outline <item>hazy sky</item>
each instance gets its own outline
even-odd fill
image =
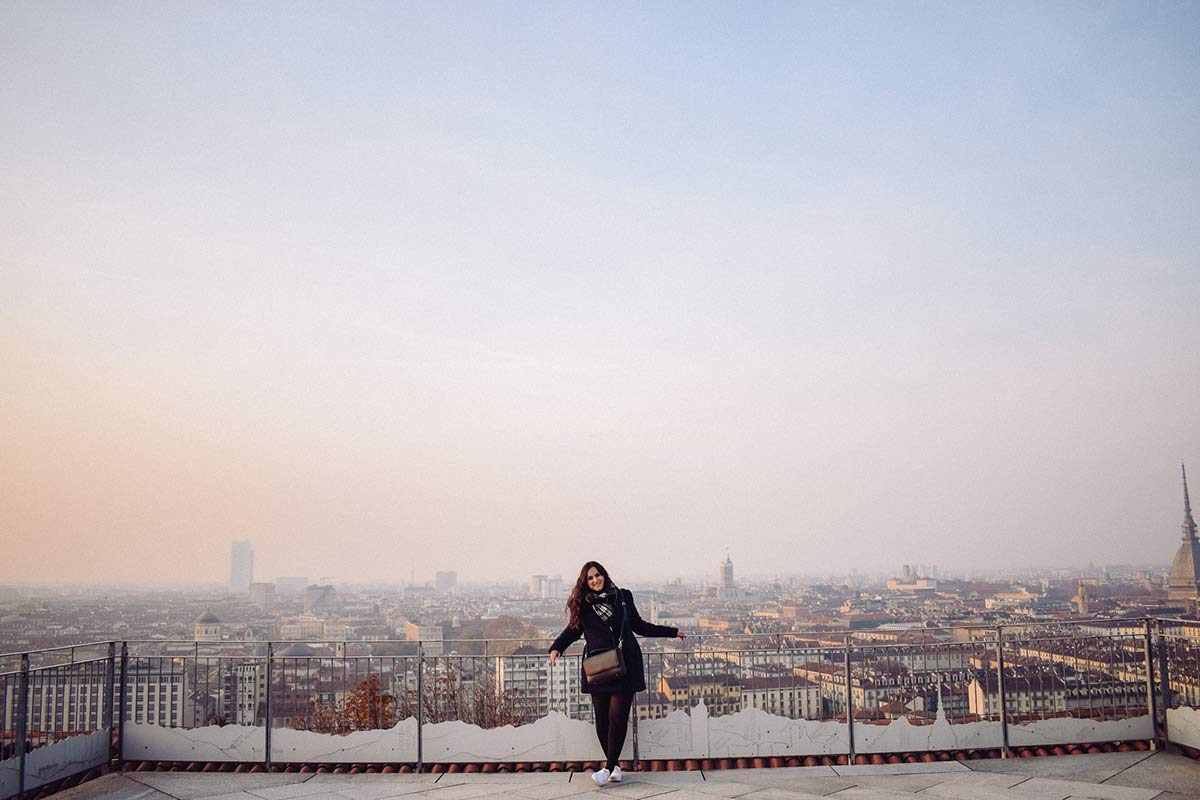
[[[291,574],[369,581],[456,568],[463,580],[575,572],[584,557],[601,558],[619,578],[712,573],[728,548],[741,574],[875,570],[910,561],[965,568],[1169,560],[1179,540],[1181,458],[1200,469],[1200,5],[1196,3],[334,3],[0,3],[0,580],[226,580],[231,540],[252,540],[258,580]]]

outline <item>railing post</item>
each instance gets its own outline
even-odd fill
[[[1000,717],[1002,743],[1001,758],[1009,758],[1010,754],[1006,696],[1004,674],[1003,641],[1003,626],[997,626],[996,632],[997,636],[996,644],[997,679],[999,713]]]
[[[273,642],[269,641],[267,645],[266,680],[265,719],[265,769],[269,773],[272,767],[271,749],[273,716],[272,702],[273,688]]]
[[[125,734],[125,722],[126,718],[125,709],[128,690],[128,642],[123,640],[121,650],[121,660],[119,694],[117,703],[118,723],[118,747],[117,761],[119,770],[124,770]]]
[[[1151,621],[1148,616],[1144,622],[1144,651],[1146,675],[1146,696],[1149,716],[1152,724],[1151,750],[1161,749],[1161,740],[1159,734],[1157,701],[1154,690],[1154,681],[1152,647]]]
[[[632,734],[633,762],[632,771],[636,772],[639,768],[639,748],[638,725],[637,702],[637,695],[635,695],[633,703],[633,711],[631,723],[632,725]]]
[[[104,718],[101,726],[109,733],[109,760],[110,763],[114,755],[112,744],[112,733],[114,718],[114,683],[116,676],[116,641],[110,641],[108,649],[108,659],[105,676],[104,710]]]
[[[192,674],[191,681],[192,685],[191,716],[191,724],[195,727],[199,727],[202,723],[198,720],[200,707],[199,674],[199,642],[195,641],[193,645],[193,658],[191,664]],[[206,718],[202,721],[207,723],[207,707],[205,711]],[[185,728],[187,723],[187,715],[185,709]],[[208,674],[207,663],[206,664],[206,679]]]
[[[1166,644],[1164,624],[1160,618],[1156,623],[1156,630],[1158,649],[1160,695],[1163,719],[1163,725],[1161,731],[1163,749],[1169,745],[1169,733],[1168,716],[1173,700],[1170,684],[1168,649]]]
[[[29,710],[29,654],[25,653],[21,655],[20,668],[20,673],[17,703],[17,725],[15,735],[15,744],[19,757],[19,763],[18,798],[22,798],[25,792],[26,780],[27,721]]]
[[[418,774],[423,773],[423,732],[424,716],[423,675],[424,671],[423,642],[418,639],[417,648],[418,665],[417,686],[417,764],[416,770]]]
[[[844,663],[844,670],[846,689],[845,701],[847,721],[848,749],[848,764],[853,765],[856,756],[854,735],[853,716],[851,653],[851,640],[848,633],[845,640]]]

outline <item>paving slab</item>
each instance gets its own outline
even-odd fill
[[[757,791],[748,795],[743,795],[743,800],[808,800],[821,797],[821,794],[810,793],[798,790],[796,791],[772,787],[761,788]]]
[[[821,796],[826,796],[859,785],[855,778],[846,778],[835,776],[813,775],[805,776],[793,776],[769,788],[775,788],[785,792]],[[769,796],[765,790],[742,796],[747,800],[767,800]]]
[[[944,785],[983,786],[999,789],[1009,789],[1028,780],[1031,776],[1005,773],[994,773],[969,771],[965,773],[949,773],[937,775],[930,775],[926,777],[937,779],[937,783],[931,785]],[[877,780],[891,780],[887,778],[880,778]]]
[[[897,775],[931,773],[943,773],[964,772],[969,770],[963,763],[956,761],[946,761],[944,762],[925,762],[873,765],[841,765],[832,767],[835,773],[842,776],[867,775]]]
[[[325,791],[313,794],[308,794],[303,796],[303,800],[346,800],[329,789],[333,788],[327,786]],[[247,792],[253,796],[257,796],[255,792]]]
[[[210,796],[205,796],[202,800],[260,800],[256,796],[244,791],[238,791],[225,794],[221,794]]]
[[[955,800],[1065,800],[1069,795],[1069,791],[1056,787],[1026,788],[1025,784],[1031,779],[1026,778],[1012,787],[982,783],[974,784],[968,781],[953,783],[949,782],[936,785],[923,790],[919,793],[921,797],[938,798],[951,798]]]
[[[112,773],[56,793],[54,797],[61,800],[168,800],[163,794],[154,788],[133,780],[125,774]]]
[[[283,785],[272,786],[263,788],[254,788],[244,789],[264,800],[292,800],[299,798],[331,793],[331,784],[324,782],[313,782],[310,776],[304,776],[293,773],[285,773],[285,777],[292,777],[298,779]],[[240,789],[240,784],[235,782],[230,784]]]
[[[1139,752],[1090,754],[1001,759],[984,759],[966,762],[972,771],[1064,778],[1097,783],[1108,779],[1153,755],[1145,750]]]
[[[657,796],[654,800],[712,800],[712,796],[685,788],[681,788],[673,791],[667,794]]]
[[[618,784],[607,784],[602,787],[596,786],[589,776],[583,776],[586,785],[590,784],[598,791],[602,791],[606,797],[617,797],[626,800],[643,800],[647,798],[671,793],[678,790],[671,787],[647,781],[626,780]],[[577,776],[574,780],[579,780],[581,776]]]
[[[665,772],[647,772],[625,773],[627,781],[632,780],[644,781],[673,788],[692,788],[696,785],[711,781],[715,781],[720,773],[702,773],[698,771],[686,771],[678,772],[669,771]]]
[[[397,797],[428,791],[432,788],[428,784],[402,781],[370,781],[348,786],[343,786],[333,782],[326,784],[335,794],[348,800],[382,800],[386,798]]]
[[[1186,797],[1194,800],[1200,797],[1200,761],[1195,760],[1174,752],[1157,752],[1151,756],[1121,771],[1105,782],[1106,785],[1116,785],[1145,788],[1156,788],[1180,797]],[[1171,800],[1164,796],[1158,800]]]
[[[913,793],[893,790],[887,788],[858,785],[838,792],[831,796],[840,800],[913,800],[917,796]]]
[[[422,774],[409,773],[405,774],[395,773],[369,773],[363,772],[355,774],[339,773],[326,773],[308,774],[304,775],[310,784],[331,783],[339,785],[364,785],[377,782],[408,783],[432,786],[439,776],[426,773]],[[446,779],[458,776],[445,775]]]
[[[304,783],[310,776],[291,773],[248,773],[128,772],[122,774],[134,781],[158,790],[179,800],[194,800],[198,798]]]
[[[1052,778],[1034,777],[1014,788],[1023,796],[1028,792],[1040,792],[1044,789],[1061,791],[1065,797],[1093,798],[1097,800],[1154,800],[1160,790],[1119,786],[1110,784],[1097,784]]]
[[[489,782],[470,782],[458,783],[446,786],[439,783],[427,788],[422,792],[411,796],[415,797],[427,796],[435,797],[439,800],[473,800],[477,798],[502,794],[510,790],[512,786],[500,781],[493,781]]]
[[[440,776],[431,776],[437,786],[441,786],[484,783],[512,788],[524,785],[531,785],[555,781],[566,781],[571,773],[565,772],[527,772],[523,773],[445,773]],[[418,777],[410,775],[403,776],[383,776],[386,777]],[[420,777],[430,777],[424,775]]]
[[[765,788],[776,788],[793,791],[803,791],[810,792],[814,790],[803,787],[810,786],[815,788],[835,785],[847,788],[857,784],[853,779],[839,776],[832,772],[828,773],[798,774],[761,776],[754,777],[746,776],[739,782],[750,783]],[[823,794],[827,792],[822,791],[817,793]]]
[[[813,766],[811,767],[790,767],[755,769],[754,768],[740,769],[715,770],[704,773],[704,777],[710,781],[730,780],[742,783],[750,783],[766,786],[776,786],[793,779],[808,776],[837,776],[832,766]]]
[[[916,793],[945,781],[947,777],[961,777],[954,773],[925,773],[921,774],[874,776],[869,775],[847,776],[843,780],[853,780],[859,786],[882,788],[891,790]]]
[[[568,781],[565,777],[559,781],[532,785],[520,786],[516,788],[509,789],[504,796],[516,800],[557,800],[595,789],[594,784],[586,783],[581,780],[574,780]]]
[[[731,780],[713,778],[688,787],[693,791],[705,794],[711,797],[722,797],[729,798],[740,797],[765,788],[759,785]]]

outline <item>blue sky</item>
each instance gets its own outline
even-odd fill
[[[1200,11],[1192,3],[980,4],[200,4],[0,3],[0,417],[0,510],[15,534],[0,579],[141,575],[130,555],[171,549],[154,567],[168,581],[222,578],[231,539],[254,540],[261,577],[327,572],[349,580],[458,568],[463,577],[573,571],[600,536],[613,572],[649,577],[712,572],[728,547],[742,572],[842,572],[914,561],[960,567],[1169,559],[1180,522],[1178,460],[1200,460],[1197,420],[1200,275]],[[37,552],[49,537],[74,555],[50,565]]]

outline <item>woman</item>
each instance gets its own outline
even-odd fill
[[[585,653],[615,648],[620,640],[627,674],[613,682],[590,686],[586,674],[581,673],[582,691],[591,694],[595,715],[596,731],[606,759],[605,767],[592,774],[592,778],[599,786],[623,780],[618,761],[624,744],[630,711],[635,693],[646,689],[642,652],[633,633],[649,637],[685,638],[677,628],[651,624],[641,618],[634,604],[632,593],[615,586],[604,567],[596,561],[588,561],[583,566],[567,602],[569,623],[552,645],[549,654],[552,665],[562,653],[582,635],[586,641]]]

